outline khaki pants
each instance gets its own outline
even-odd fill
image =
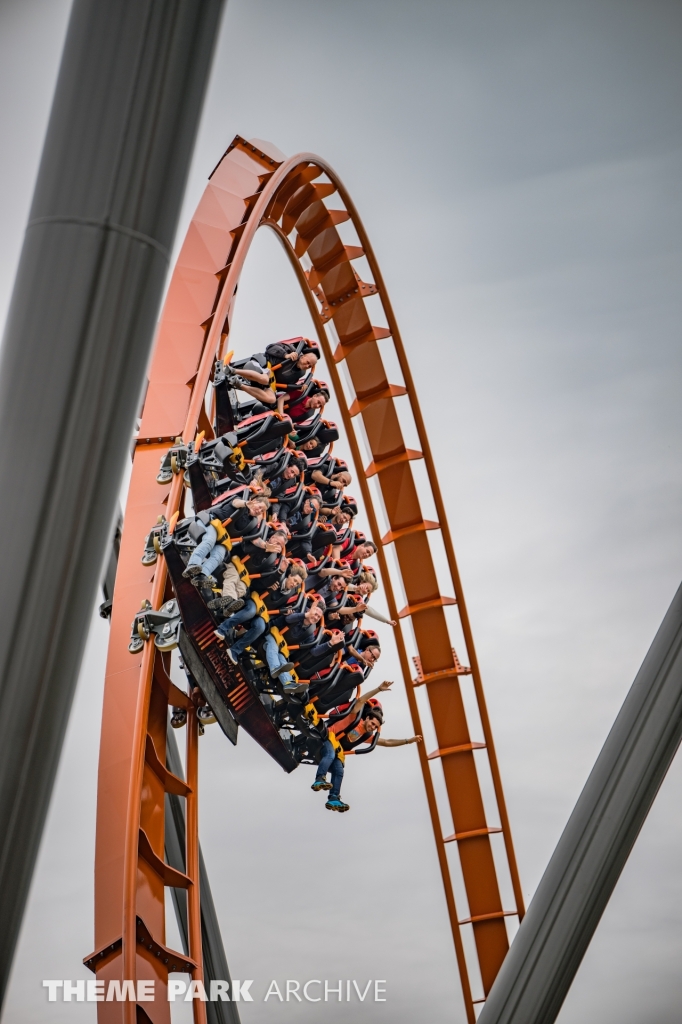
[[[227,567],[224,572],[222,593],[223,597],[228,597],[234,600],[242,598],[246,592],[246,586],[239,578],[238,572],[234,565],[230,563]]]

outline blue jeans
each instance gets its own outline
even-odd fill
[[[217,538],[216,528],[209,524],[202,540],[194,550],[187,565],[200,565],[205,575],[212,575],[214,571],[224,561],[227,551],[223,544],[216,544]]]
[[[233,626],[243,624],[256,616],[256,606],[254,600],[250,598],[245,601],[242,608],[225,619],[217,629],[225,637],[227,633]]]
[[[337,757],[335,749],[330,740],[327,739],[322,748],[322,756],[317,769],[316,781],[324,781],[328,772],[331,770],[331,775],[332,789],[328,798],[339,798],[341,786],[344,774],[344,766],[342,761]]]
[[[282,665],[286,664],[287,660],[279,650],[276,641],[270,632],[264,637],[263,646],[266,659],[271,675]],[[291,673],[287,672],[279,675],[279,680],[284,684],[288,684],[292,682]]]
[[[266,629],[266,622],[258,615],[253,621],[252,625],[242,637],[232,645],[231,649],[233,654],[238,658],[242,655],[247,647],[253,644]]]

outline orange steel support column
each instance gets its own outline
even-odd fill
[[[135,454],[115,590],[103,717],[99,781],[96,870],[96,951],[86,961],[102,979],[156,979],[156,1002],[99,1004],[99,1021],[132,1023],[144,1011],[155,1024],[169,1021],[165,989],[168,971],[174,968],[202,978],[197,847],[195,719],[190,701],[171,684],[166,661],[148,641],[140,657],[127,653],[130,625],[144,597],[157,609],[170,595],[163,558],[152,575],[140,562],[145,537],[159,515],[182,511],[182,476],[162,487],[156,483],[160,457],[178,435],[189,443],[200,428],[213,436],[204,405],[215,359],[229,347],[230,319],[239,276],[257,228],[267,225],[277,233],[294,265],[319,335],[348,436],[374,540],[379,541],[379,525],[367,479],[377,475],[389,529],[381,544],[394,544],[407,606],[398,612],[385,553],[380,545],[378,559],[392,617],[411,618],[419,663],[418,679],[412,682],[403,630],[396,630],[396,641],[415,730],[422,731],[414,685],[425,684],[439,748],[429,756],[420,744],[419,753],[469,1022],[476,1020],[472,995],[461,927],[472,925],[483,996],[487,995],[508,948],[504,916],[523,914],[523,903],[499,773],[466,608],[433,461],[400,337],[381,276],[357,212],[332,169],[312,153],[286,158],[268,143],[236,137],[211,177],[185,239],[165,302]],[[163,864],[164,791],[183,784],[164,769],[167,704],[189,706],[187,805],[187,877]],[[182,885],[189,891],[191,960],[165,948],[163,886]],[[516,907],[506,910],[502,906],[489,835],[502,831]],[[473,750],[486,751],[494,784],[500,826],[488,825]],[[441,530],[455,596],[441,595],[426,532]],[[471,672],[484,735],[482,744],[471,740],[460,687],[460,676]],[[410,463],[424,458],[439,522],[424,522]],[[444,837],[430,765],[441,762],[455,834]],[[470,916],[458,918],[446,843],[457,846]],[[423,450],[414,452],[405,447],[395,399],[407,394]],[[470,668],[462,668],[454,655],[445,610],[449,605],[460,619]],[[394,343],[405,385],[389,384],[377,341]],[[365,299],[379,295],[388,327],[372,327]],[[348,408],[336,363],[345,360],[355,396]],[[366,254],[374,281],[362,283],[350,263]],[[344,245],[336,227],[350,220],[362,245]],[[363,469],[356,425],[361,418],[372,461]],[[327,327],[331,321],[339,343],[333,355]],[[326,198],[341,198],[342,208],[328,209]]]

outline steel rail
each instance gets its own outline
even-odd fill
[[[127,799],[126,830],[123,871],[122,932],[123,978],[137,981],[137,907],[135,899],[138,881],[138,850],[143,781],[145,768],[145,753],[149,708],[156,651],[153,644],[147,644],[143,651],[140,673],[140,684],[137,691],[133,732],[134,758],[130,775]],[[163,561],[156,567],[150,599],[151,606],[156,609],[162,605],[167,584],[167,570]],[[167,503],[174,510],[179,506],[183,491],[181,475],[173,479]],[[134,1024],[135,1006],[132,1004],[123,1011],[129,1016],[125,1024]]]
[[[355,207],[337,175],[326,161],[315,158],[316,165],[323,171],[342,200],[360,241],[383,305],[391,336],[397,352],[422,448],[440,524],[424,524],[424,528],[431,529],[440,525],[454,587],[481,719],[502,829],[455,830],[454,839],[461,840],[501,831],[508,857],[509,872],[520,920],[524,912],[523,900],[499,770],[468,616],[441,492],[416,393],[397,325],[371,245]],[[378,526],[350,413],[318,306],[321,297],[313,298],[307,276],[286,232],[278,223],[268,219],[262,223],[274,231],[283,245],[303,289],[327,362],[349,441],[372,531],[378,540]],[[420,749],[420,759],[443,878],[468,1018],[473,1021],[475,1013],[461,940],[460,925],[467,922],[458,922],[444,840],[440,825],[426,750]],[[416,731],[420,731],[418,710],[410,680],[409,665],[402,633],[398,631],[396,638],[401,665],[407,686],[408,699]],[[392,618],[398,615],[388,568],[380,545],[378,556]],[[508,916],[510,912],[501,910],[494,913],[474,915],[469,919],[474,923]],[[455,750],[473,749],[471,743],[435,752],[443,755]],[[492,980],[489,972],[487,989]],[[407,457],[412,458],[420,453],[413,453]]]
[[[277,223],[265,220],[262,224],[274,232],[283,246],[300,284],[315,326],[335,394],[339,400],[339,406],[372,535],[379,538],[380,531],[371,493],[364,470],[360,449],[347,405],[343,399],[344,391],[316,300],[309,288],[304,272],[286,235]],[[475,1020],[470,982],[453,888],[433,780],[424,743],[420,743],[417,747],[434,837],[464,1000],[468,1024],[474,1024]],[[421,719],[414,690],[405,640],[400,628],[394,634],[413,727],[416,735],[423,735]],[[377,544],[377,559],[391,619],[397,622],[398,608],[383,545]]]
[[[350,195],[336,175],[328,168],[327,173],[335,183],[353,222],[366,255],[375,281],[382,296],[382,303],[398,358],[426,465],[457,603],[463,633],[474,684],[488,756],[519,920],[523,919],[525,911],[524,898],[515,853],[500,771],[467,607],[446,511],[439,482],[438,475],[412,374],[388,292],[385,286],[379,265],[363,223]]]
[[[131,619],[143,596],[157,609],[171,594],[163,558],[158,560],[151,586],[138,562],[145,536],[158,514],[182,513],[183,491],[181,475],[161,489],[154,481],[159,458],[178,435],[189,444],[200,428],[213,432],[203,408],[214,362],[228,343],[232,310],[238,281],[256,231],[263,225],[276,231],[294,265],[320,339],[342,415],[373,534],[379,540],[378,523],[352,417],[361,411],[374,457],[369,472],[377,472],[382,493],[405,495],[402,509],[394,504],[386,510],[391,531],[383,543],[394,542],[408,606],[399,613],[382,544],[377,556],[393,618],[411,616],[440,749],[430,756],[420,745],[419,754],[469,1023],[476,1015],[460,928],[472,923],[484,993],[489,990],[508,947],[504,918],[489,837],[481,794],[469,734],[443,608],[456,601],[440,594],[424,530],[447,525],[440,495],[439,525],[422,522],[409,460],[422,455],[405,449],[393,399],[395,388],[375,381],[386,378],[375,341],[390,332],[370,327],[363,302],[350,311],[371,333],[358,339],[358,330],[331,311],[330,282],[345,274],[355,284],[349,262],[365,250],[344,248],[334,226],[338,222],[320,200],[341,188],[331,168],[313,154],[303,153],[287,159],[266,143],[236,138],[212,175],[183,245],[165,303],[135,455],[114,602],[103,721],[98,830],[96,922],[102,961],[91,957],[101,971],[135,978],[146,962],[137,944],[136,921],[149,917],[148,930],[164,941],[163,886],[173,883],[162,863],[163,792],[152,779],[145,757],[149,736],[164,750],[168,697],[163,695],[165,668],[149,641],[140,660],[132,661],[126,651]],[[199,978],[201,969],[197,862],[197,818],[188,795],[186,879],[194,921],[191,949],[193,977]],[[442,763],[456,835],[444,838],[429,760],[436,756]],[[459,921],[446,845],[456,840],[469,904],[469,917]],[[288,235],[302,227],[311,205],[325,222],[302,247],[314,255],[310,277],[301,268],[300,236],[293,250]],[[422,731],[402,628],[395,635],[415,731]],[[356,393],[355,412],[348,407],[336,364],[337,358],[347,358]],[[111,819],[106,805],[123,787],[127,794],[125,815]],[[334,316],[341,352],[333,355],[324,323]],[[385,287],[373,266],[374,283],[368,289],[386,303]],[[111,865],[111,849],[123,851],[120,884]],[[140,838],[147,827],[153,832],[151,853],[141,853]],[[505,841],[511,842],[503,801],[497,800]],[[115,955],[117,920],[121,922],[122,957]],[[451,551],[456,600],[461,599],[461,586]],[[374,391],[363,392],[364,368],[375,382]],[[428,473],[435,474],[428,443],[423,445]],[[481,717],[488,746],[489,724],[483,704]],[[100,1022],[114,1020],[107,1008],[99,1007]],[[359,282],[338,305],[362,289]],[[353,207],[337,217],[353,220]],[[508,858],[512,886],[516,862]],[[324,174],[331,183],[310,184]],[[128,1008],[126,1020],[132,1022],[135,1008]]]
[[[206,867],[199,843],[198,847],[201,902],[200,911],[201,915],[202,957],[205,976],[204,983],[219,979],[232,984]],[[186,816],[181,797],[174,793],[166,793],[165,802],[164,844],[167,862],[180,873],[186,873]],[[112,539],[110,554],[102,584],[104,603],[100,608],[100,615],[109,618],[117,571],[121,534],[120,514],[119,521]],[[239,1024],[239,1015],[236,1003],[219,1000],[206,1003],[207,1024]],[[179,890],[172,888],[171,893],[184,952],[190,954],[187,900],[182,898]],[[169,721],[166,734],[166,765],[169,771],[181,781],[185,776],[174,730]]]
[[[154,940],[163,947],[165,937],[164,884],[173,884],[158,876],[163,864],[164,830],[164,795],[144,759],[148,735],[154,733],[159,755],[164,753],[168,702],[156,681],[166,672],[150,642],[139,660],[133,661],[127,649],[131,621],[143,596],[157,609],[169,593],[165,562],[160,558],[149,587],[149,571],[140,565],[141,543],[158,515],[169,517],[183,506],[182,476],[176,476],[168,489],[155,483],[159,455],[178,434],[193,438],[201,411],[205,377],[188,394],[186,382],[209,343],[200,325],[206,316],[187,317],[189,339],[173,357],[152,364],[140,435],[136,440],[114,595],[102,724],[99,779],[95,901],[96,951],[85,960],[104,980],[152,977],[163,990],[168,977],[158,960],[148,958],[138,942],[137,925],[141,920]],[[215,274],[221,263],[192,243],[193,221],[171,282],[161,323],[157,354],[176,329],[175,314],[190,289],[209,284],[211,304],[217,287]],[[224,254],[230,250],[231,233],[241,221],[248,198],[260,187],[258,176],[237,167],[237,194],[227,193],[224,198],[234,211],[224,229]],[[98,1005],[99,1022],[121,1021],[132,1024],[145,1008],[132,1002],[117,1004],[111,1002]],[[199,877],[189,877],[197,858],[190,853],[196,840],[196,815],[186,830],[188,883],[199,893]],[[185,961],[195,977],[201,968],[200,936],[197,932],[195,899],[192,951],[198,962]],[[150,840],[153,856],[141,857],[140,842],[143,821],[154,834]],[[169,1005],[162,990],[156,997],[155,1020],[169,1020]],[[176,389],[168,378],[168,366],[178,375]],[[144,437],[145,428],[153,421],[152,437]],[[182,955],[167,950],[171,959],[182,961]],[[201,365],[212,367],[211,357]],[[166,418],[159,431],[159,417]]]

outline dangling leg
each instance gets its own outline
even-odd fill
[[[336,757],[336,753],[331,741],[327,739],[324,744],[322,750],[322,755],[317,770],[315,781],[311,787],[313,791],[328,790],[332,788],[332,784],[326,781],[326,777]]]

